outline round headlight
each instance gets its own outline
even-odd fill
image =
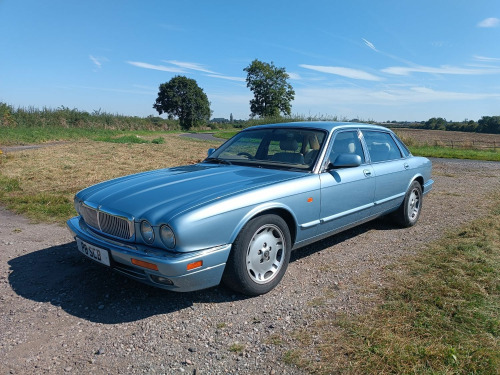
[[[176,243],[175,236],[171,228],[167,225],[162,225],[160,228],[160,237],[163,243],[167,248],[172,249],[174,248]]]
[[[81,215],[81,211],[82,201],[78,198],[75,195],[74,202],[74,207],[78,215]]]
[[[141,234],[145,242],[149,244],[153,243],[155,238],[153,228],[147,221],[142,221],[140,227]]]

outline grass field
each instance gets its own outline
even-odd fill
[[[12,210],[25,215],[36,221],[54,222],[61,223],[74,214],[73,205],[73,195],[79,190],[98,182],[120,176],[148,170],[195,163],[204,159],[208,148],[217,146],[218,144],[180,137],[176,134],[164,135],[160,137],[158,133],[151,133],[140,138],[115,138],[118,142],[83,141],[63,143],[55,146],[0,155],[0,203]]]
[[[382,302],[370,311],[355,317],[334,315],[325,308],[323,320],[317,322],[306,330],[297,330],[294,335],[295,349],[288,351],[285,356],[285,361],[298,366],[314,374],[493,374],[498,374],[500,361],[500,194],[493,198],[495,205],[488,217],[478,220],[432,244],[420,254],[405,261],[401,267],[387,272],[393,284],[379,296]]]

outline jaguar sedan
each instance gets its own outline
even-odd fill
[[[210,149],[205,160],[197,164],[157,170],[131,175],[100,183],[78,192],[74,200],[77,216],[67,221],[81,253],[95,261],[136,280],[165,289],[184,292],[208,288],[222,283],[238,292],[248,295],[258,295],[271,291],[286,273],[291,251],[378,217],[390,214],[398,226],[409,227],[416,224],[422,209],[423,197],[432,190],[431,163],[427,158],[414,157],[400,139],[391,131],[383,127],[359,123],[302,122],[264,125],[245,129],[216,149]]]

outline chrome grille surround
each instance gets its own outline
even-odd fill
[[[93,207],[84,201],[80,209],[81,215],[86,224],[93,229],[102,233],[113,237],[127,240],[131,240],[135,233],[133,220],[122,215],[115,214],[105,211],[101,206]]]

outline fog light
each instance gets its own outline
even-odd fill
[[[150,275],[151,279],[155,282],[160,284],[169,285],[174,285],[172,281],[170,279],[163,277],[155,275]]]

